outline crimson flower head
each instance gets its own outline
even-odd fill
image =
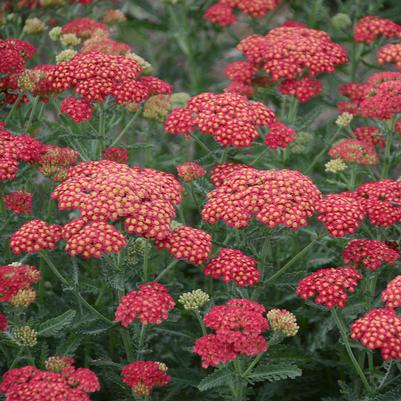
[[[305,103],[311,99],[312,97],[320,94],[323,88],[322,84],[318,80],[307,77],[303,77],[302,79],[290,79],[284,80],[279,84],[278,89],[279,92],[284,95],[290,95],[298,99],[300,103]]]
[[[206,326],[213,329],[215,333],[204,336],[197,340],[194,347],[194,352],[202,357],[202,367],[214,366],[231,361],[241,355],[256,355],[267,350],[267,342],[261,334],[269,328],[269,324],[267,320],[263,315],[266,311],[263,306],[255,302],[244,299],[232,299],[225,304],[220,306],[216,306],[209,311],[204,318],[204,322]]]
[[[138,317],[142,324],[146,325],[150,323],[161,324],[162,320],[167,319],[168,312],[174,308],[175,304],[172,298],[168,293],[166,287],[161,284],[154,282],[151,282],[139,285],[138,290],[131,291],[126,295],[122,297],[115,313],[115,321],[120,322],[122,326],[126,327],[130,325],[134,319]]]
[[[348,243],[343,252],[343,259],[345,264],[353,263],[357,266],[361,265],[370,270],[375,270],[385,263],[393,265],[400,257],[399,251],[393,249],[383,242],[376,240],[363,240],[355,239]]]
[[[102,155],[102,159],[109,160],[124,164],[127,164],[128,162],[129,155],[127,150],[123,148],[112,146],[114,147],[107,147],[104,151]]]
[[[359,20],[355,27],[354,32],[354,40],[358,42],[372,43],[377,37],[381,36],[387,38],[401,38],[401,26],[388,19],[382,18],[375,16],[365,16]]]
[[[10,248],[14,254],[19,254],[23,252],[30,253],[37,253],[43,250],[54,250],[58,241],[61,239],[61,226],[55,225],[50,225],[42,220],[34,219],[25,224],[10,237]]]
[[[12,264],[3,266],[0,267],[0,302],[9,302],[20,290],[24,290],[29,289],[32,285],[40,280],[40,271],[34,266],[17,263]]]
[[[109,38],[107,32],[106,34],[101,31],[101,34],[97,33],[88,39],[84,42],[81,48],[81,52],[98,52],[116,55],[120,55],[131,51],[131,47],[125,43],[116,41]]]
[[[340,158],[346,162],[351,163],[363,165],[375,165],[379,163],[379,159],[377,154],[375,150],[371,144],[367,142],[359,140],[353,139],[343,139],[337,143],[329,150],[328,154],[333,158]]]
[[[91,370],[84,368],[76,368],[72,366],[67,367],[59,373],[54,372],[42,371],[32,366],[23,366],[25,367],[11,369],[3,375],[3,380],[0,386],[0,392],[6,396],[5,401],[11,401],[15,400],[22,401],[31,401],[39,396],[41,401],[65,400],[88,401],[89,399],[88,394],[100,390],[100,385],[97,377]]]
[[[207,201],[202,211],[202,219],[210,224],[214,224],[221,220],[232,227],[241,228],[247,226],[253,216],[260,222],[268,227],[273,228],[281,224],[293,230],[306,225],[307,219],[313,215],[317,204],[321,196],[320,192],[309,178],[294,170],[259,170],[247,165],[223,164],[212,170],[211,181],[217,184],[217,188],[208,194]]]
[[[93,107],[89,101],[85,99],[79,99],[72,96],[64,99],[60,106],[60,111],[63,113],[68,115],[74,122],[79,123],[87,121],[92,118],[93,111]]]
[[[301,280],[298,285],[296,292],[301,298],[305,300],[314,296],[314,303],[321,304],[330,309],[337,307],[340,308],[344,308],[348,299],[348,293],[353,293],[355,289],[362,277],[356,269],[348,267],[340,267],[336,268],[326,268],[320,269]]]
[[[256,261],[251,257],[244,254],[238,250],[227,248],[222,248],[219,253],[219,255],[208,262],[203,272],[207,276],[211,276],[215,279],[222,277],[224,282],[234,281],[239,287],[248,286],[253,286],[260,281],[260,273],[257,267]]]
[[[372,147],[376,146],[383,147],[385,146],[385,140],[382,136],[383,132],[376,127],[363,126],[359,127],[358,127],[353,130],[353,134],[355,135],[356,139],[370,145]]]
[[[206,174],[206,170],[200,165],[194,162],[187,162],[176,166],[177,171],[180,178],[185,181],[191,181],[201,177],[205,175]]]
[[[330,235],[336,237],[342,237],[348,234],[353,234],[358,228],[365,216],[365,210],[360,200],[351,192],[345,192],[337,194],[330,194],[321,199],[317,204],[316,209],[318,213],[317,220],[324,223]]]
[[[401,307],[401,276],[399,275],[392,280],[388,283],[386,289],[382,292],[381,297],[382,300],[387,308],[394,309],[392,308],[397,308]]]
[[[186,260],[195,265],[200,265],[206,261],[212,249],[211,236],[205,231],[187,226],[180,226],[173,230],[165,239],[155,241],[155,246],[161,249],[165,249],[171,253],[177,260]]]
[[[401,182],[390,179],[386,179],[375,182],[367,182],[358,187],[356,191],[356,195],[366,212],[372,224],[382,227],[387,227],[401,220]]]
[[[387,361],[392,358],[395,359],[401,359],[401,318],[398,317],[393,309],[378,308],[368,312],[362,317],[356,320],[351,327],[351,336],[353,339],[357,339],[366,347],[371,350],[380,349],[383,360]]]
[[[66,224],[62,230],[63,239],[67,241],[65,249],[71,256],[83,255],[81,256],[86,259],[91,258],[101,258],[106,253],[119,253],[120,251],[126,244],[124,235],[113,226],[102,221],[88,222],[82,219],[75,219]]]
[[[167,367],[164,363],[151,361],[136,361],[125,366],[121,373],[123,377],[123,382],[132,388],[135,394],[140,395],[148,396],[154,387],[162,387],[167,385],[171,381],[171,377],[167,373]]]
[[[246,97],[233,93],[213,94],[215,93],[202,93],[191,98],[188,102],[186,107],[174,109],[167,118],[164,125],[165,131],[171,134],[187,134],[191,132],[196,128],[203,134],[211,135],[219,144],[225,147],[230,145],[234,147],[249,147],[260,135],[256,127],[269,127],[277,120],[275,115],[270,109],[260,102],[249,101]]]
[[[57,200],[59,209],[64,210],[76,209],[80,211],[82,219],[86,221],[103,221],[124,219],[126,231],[149,238],[165,239],[171,232],[171,226],[172,220],[175,216],[175,207],[181,202],[183,188],[173,175],[152,169],[133,167],[108,160],[100,160],[81,163],[69,169],[68,177],[53,191],[52,198]]]
[[[32,57],[35,54],[36,50],[33,46],[26,42],[22,40],[14,38],[9,38],[7,39],[0,39],[0,74],[4,74],[9,75],[23,72],[25,67],[26,61]]]
[[[62,33],[67,34],[72,33],[81,38],[88,38],[95,34],[98,31],[105,32],[109,32],[108,27],[101,23],[97,21],[87,18],[77,19],[69,22],[62,27]]]
[[[278,147],[285,148],[297,138],[297,133],[291,128],[280,122],[276,122],[271,124],[269,128],[269,132],[266,136],[264,142],[270,149],[277,149]]]
[[[5,207],[16,214],[28,214],[31,212],[32,202],[32,194],[26,191],[14,191],[16,192],[11,192],[3,196],[3,200]]]

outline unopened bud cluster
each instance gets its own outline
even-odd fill
[[[198,310],[210,300],[210,298],[208,294],[200,289],[199,289],[184,293],[179,297],[179,303],[183,304],[184,309],[189,311],[194,310]]]

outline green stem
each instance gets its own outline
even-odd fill
[[[10,110],[10,111],[4,121],[5,125],[8,123],[16,108],[19,104],[22,97],[23,97],[24,93],[25,92],[21,91],[18,94],[18,95]]]
[[[130,337],[128,330],[128,328],[125,328],[121,327],[120,329],[120,333],[123,343],[126,355],[128,362],[133,361],[134,359],[134,353]]]
[[[194,313],[200,325],[202,331],[202,335],[205,336],[207,335],[207,331],[204,323],[199,311],[197,310],[195,310]]]
[[[158,282],[159,281],[180,261],[176,260],[174,260],[156,277],[154,281]]]
[[[273,282],[274,281],[284,273],[301,257],[320,239],[324,236],[322,235],[319,236],[313,240],[300,251],[288,262],[269,278],[265,281],[264,286]]]
[[[120,133],[112,142],[110,146],[115,146],[120,140],[132,125],[135,122],[139,115],[142,109],[143,108],[138,108],[138,109],[134,114],[132,117],[125,126],[123,130]]]
[[[188,134],[205,150],[209,156],[210,156],[216,161],[214,162],[220,163],[220,161],[204,142],[203,142],[195,135],[191,132]]]
[[[141,327],[140,335],[139,336],[138,347],[137,352],[136,359],[139,360],[143,351],[144,341],[145,337],[146,325],[142,324]]]
[[[84,306],[95,315],[100,319],[106,322],[110,325],[114,325],[115,323],[106,317],[98,311],[83,298],[79,291],[72,287],[72,286],[62,275],[57,268],[50,259],[47,254],[41,253],[42,258],[44,259],[53,273],[59,280],[62,284],[69,288],[73,294],[77,297],[81,304]]]
[[[381,178],[387,178],[388,176],[391,163],[391,150],[393,139],[393,134],[394,124],[392,121],[391,124],[389,128],[386,142],[385,149],[384,159],[381,172]]]
[[[149,280],[149,266],[150,268],[149,261],[149,252],[150,250],[148,245],[146,242],[143,255],[143,272],[144,280],[147,281]]]
[[[254,164],[263,156],[270,150],[267,146],[261,153],[252,160],[250,164],[252,165]]]
[[[31,112],[26,126],[25,129],[28,132],[32,123],[33,117],[36,110],[37,105],[40,97],[36,96],[33,101],[32,104]]]
[[[255,367],[262,357],[263,355],[263,353],[261,353],[257,355],[248,367],[242,374],[242,377],[246,378],[252,371],[254,367]]]
[[[360,378],[364,386],[369,394],[374,393],[364,373],[355,357],[350,344],[346,328],[344,323],[338,313],[336,308],[333,308],[331,311],[334,320],[340,332],[343,341],[347,351],[349,357],[356,372]]]

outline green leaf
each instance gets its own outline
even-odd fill
[[[64,313],[54,318],[48,320],[40,325],[38,333],[41,336],[54,336],[58,334],[62,330],[71,324],[77,312],[73,310],[69,310]]]
[[[212,373],[203,379],[201,381],[198,386],[198,389],[203,392],[213,388],[220,387],[226,385],[228,382],[232,377],[232,373],[227,370],[226,370],[220,369],[222,370],[217,370]]]
[[[291,363],[283,363],[275,365],[263,365],[254,370],[254,372],[247,377],[247,380],[253,383],[257,382],[268,381],[272,382],[285,379],[293,379],[302,375],[302,370],[295,365]]]

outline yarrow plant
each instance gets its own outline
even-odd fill
[[[59,401],[262,400],[399,401],[401,388],[401,281],[400,268],[401,178],[401,29],[398,0],[385,1],[189,0],[136,1],[120,0],[5,0],[0,4],[0,399],[6,401]]]

